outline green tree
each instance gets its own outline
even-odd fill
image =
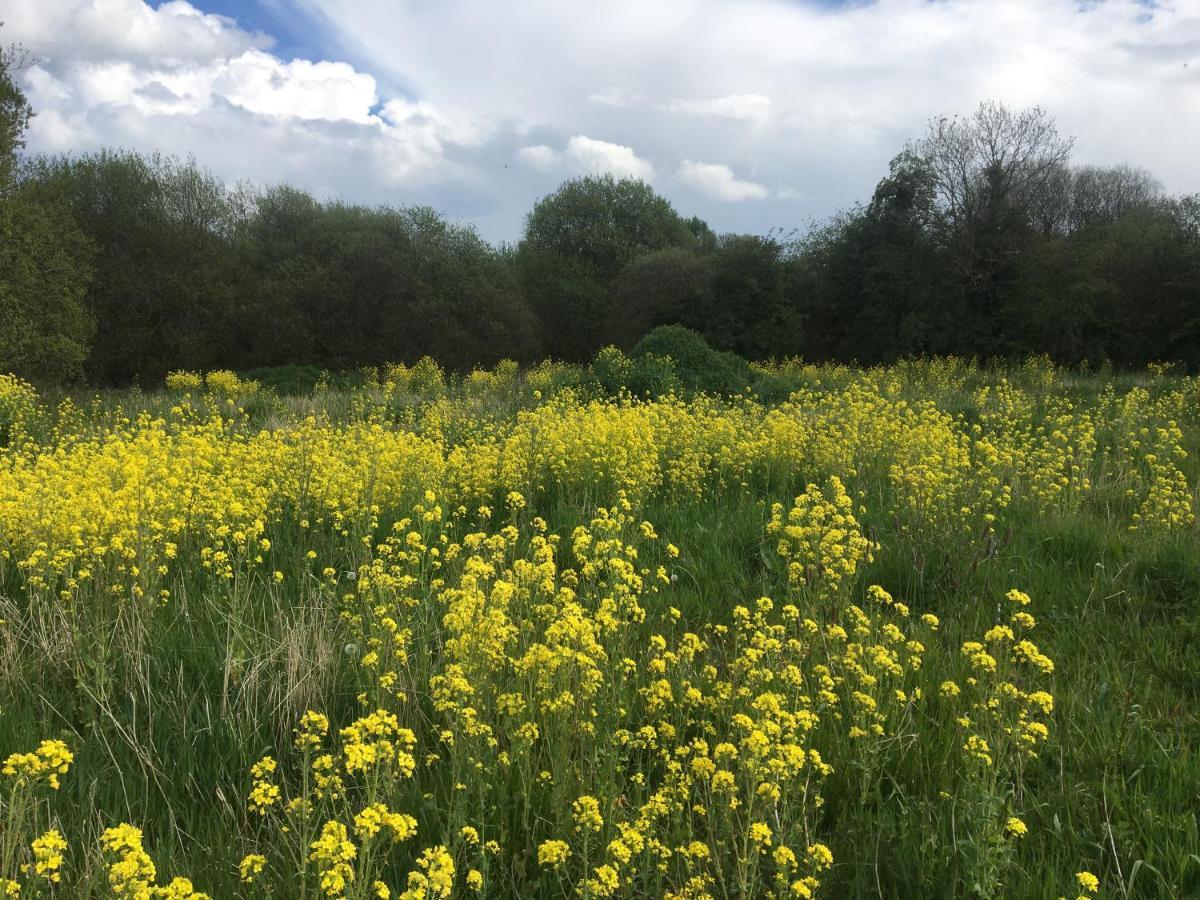
[[[691,309],[712,307],[713,268],[711,255],[702,255],[685,247],[672,247],[640,256],[624,268],[611,284],[612,293],[606,332],[610,341],[623,349],[629,348],[656,326],[681,322],[687,318]]]
[[[405,212],[412,237],[417,294],[412,320],[419,329],[406,357],[411,361],[427,353],[449,368],[465,372],[478,365],[492,366],[505,358],[531,362],[540,350],[536,320],[520,290],[512,267],[471,228],[452,224],[429,208],[414,208]]]
[[[79,378],[95,326],[82,301],[90,276],[91,247],[64,209],[54,204],[40,204],[18,185],[15,176],[32,110],[12,73],[27,62],[27,54],[16,48],[0,49],[0,372],[12,372],[38,381],[64,381]]]
[[[28,63],[28,53],[18,46],[12,46],[6,49],[0,46],[0,197],[11,189],[19,153],[24,146],[24,135],[33,116],[33,110],[12,74]]]
[[[803,241],[793,261],[794,273],[788,284],[806,318],[804,353],[814,358],[854,359],[871,365],[918,353],[951,352],[956,350],[948,323],[957,317],[956,295],[945,273],[946,261],[941,242],[941,215],[936,206],[933,174],[919,157],[905,151],[892,161],[889,175],[880,181],[869,204],[844,214]]]
[[[1163,188],[1149,172],[1126,165],[1103,167],[1086,165],[1073,168],[1070,173],[1067,223],[1069,230],[1077,230],[1092,225],[1116,222],[1123,217],[1157,204],[1163,197]]]
[[[627,265],[642,254],[675,246],[692,247],[697,238],[665,199],[644,182],[605,175],[583,177],[566,182],[553,194],[538,201],[528,216],[517,252],[517,264],[523,289],[544,330],[547,350],[556,357],[577,361],[588,360],[602,342],[612,300],[610,284]]]
[[[315,346],[317,336],[310,327],[309,315],[334,288],[326,254],[317,252],[324,247],[322,206],[309,194],[285,185],[245,196],[246,215],[239,220],[235,244],[243,283],[231,306],[231,341],[227,365],[235,368],[303,364],[330,365]]]
[[[695,240],[695,249],[703,254],[713,251],[716,247],[717,241],[717,235],[705,221],[695,216],[686,220],[686,225]]]
[[[720,236],[711,257],[712,275],[711,288],[707,295],[708,305],[692,304],[679,321],[703,335],[714,347],[750,358],[787,355],[798,352],[802,338],[803,318],[801,311],[792,303],[785,290],[786,271],[784,245],[772,236],[732,235]]]
[[[1032,246],[1020,261],[1018,281],[1004,311],[1008,344],[1012,352],[1046,352],[1056,360],[1073,364],[1086,360],[1097,364],[1109,359],[1116,348],[1113,340],[1118,321],[1125,319],[1125,297],[1105,270],[1104,255],[1109,248],[1099,234],[1050,235]]]
[[[1100,274],[1111,287],[1115,301],[1102,311],[1112,361],[1119,365],[1140,365],[1153,360],[1178,360],[1200,366],[1200,229],[1194,197],[1141,206],[1114,221],[1084,232],[1079,236],[1098,245],[1092,254]]]
[[[91,274],[92,247],[84,235],[73,225],[64,211],[36,203],[19,191],[0,201],[0,372],[11,372],[35,381],[60,382],[80,379],[96,326],[83,301]]]
[[[1125,167],[1105,170],[1087,169],[1073,173],[1065,230],[1041,238],[1022,256],[1017,283],[1002,312],[1010,352],[1044,351],[1065,362],[1109,360],[1119,365],[1140,365],[1155,359],[1181,360],[1193,365],[1199,362],[1200,314],[1200,232],[1189,201],[1163,198],[1151,178]]]
[[[670,360],[673,371],[680,384],[689,391],[703,391],[713,393],[739,393],[753,382],[753,373],[748,363],[734,353],[716,351],[695,331],[679,325],[663,325],[655,328],[645,335],[632,350],[633,360]]]
[[[945,242],[958,284],[959,302],[948,304],[960,311],[952,327],[959,340],[959,350],[990,354],[1003,350],[1000,313],[1016,280],[1021,256],[1029,248],[1046,195],[1060,189],[1062,170],[1070,155],[1072,141],[1059,135],[1053,119],[1039,107],[1015,112],[996,102],[984,102],[969,117],[935,118],[922,138],[909,147],[910,154],[920,159],[932,175],[934,190],[946,227]]]
[[[254,200],[242,234],[251,277],[236,310],[239,357],[259,365],[302,362],[338,369],[396,361],[412,362],[430,354],[452,370],[492,364],[505,357],[528,360],[535,354],[536,323],[517,287],[511,265],[471,229],[453,225],[428,208],[398,209],[320,202],[304,192],[285,187],[272,189]]]
[[[230,306],[239,288],[234,243],[234,208],[224,184],[192,162],[125,151],[104,151],[79,157],[35,160],[24,177],[24,187],[39,203],[64,206],[97,248],[94,277],[86,299],[98,326],[88,368],[93,378],[104,383],[126,383],[139,378],[154,385],[172,368],[204,369],[218,364],[226,357]]]

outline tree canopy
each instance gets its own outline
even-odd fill
[[[431,355],[448,368],[465,371],[505,359],[586,361],[609,343],[629,351],[662,325],[690,328],[719,353],[880,363],[920,353],[1002,358],[1044,352],[1063,362],[1137,366],[1152,360],[1175,360],[1200,368],[1200,197],[1169,197],[1152,175],[1133,166],[1073,166],[1070,143],[1042,109],[1016,111],[988,102],[967,117],[939,118],[897,154],[870,197],[801,236],[717,234],[699,217],[684,218],[647,183],[605,175],[575,178],[534,204],[516,247],[496,248],[431,209],[357,205],[322,199],[291,186],[231,188],[193,161],[113,149],[67,157],[22,157],[21,148],[32,112],[11,72],[25,57],[13,48],[0,57],[0,368],[49,382],[86,378],[99,384],[158,383],[168,370],[300,365],[341,371]]]

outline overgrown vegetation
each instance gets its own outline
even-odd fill
[[[1195,519],[1200,383],[1162,369],[1106,378],[1056,368],[1044,359],[1005,371],[943,358],[872,369],[793,364],[755,367],[757,394],[634,397],[601,373],[664,358],[606,350],[604,367],[502,365],[453,377],[428,359],[357,374],[358,384],[284,395],[227,371],[172,373],[166,390],[50,400],[19,379],[0,377],[0,751],[9,755],[0,779],[0,876],[20,883],[22,896],[316,897],[585,896],[1023,896],[1189,897],[1200,891],[1194,746],[1200,737],[1194,659],[1200,544]],[[662,341],[684,360],[695,338],[669,331]]]

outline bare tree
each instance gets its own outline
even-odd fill
[[[1040,107],[1015,112],[994,101],[983,102],[970,117],[940,117],[931,122],[926,134],[912,148],[916,154],[925,159],[934,174],[939,198],[954,222],[967,223],[978,217],[985,206],[1010,198],[1024,198],[1036,193],[1055,178],[1060,168],[1069,158],[1073,139],[1060,137],[1053,119]]]
[[[937,200],[949,224],[960,274],[972,285],[979,286],[1019,253],[1021,243],[1017,238],[1021,231],[1051,227],[1060,214],[1053,212],[1053,197],[1064,192],[1063,175],[1073,143],[1072,139],[1060,136],[1053,119],[1040,106],[1016,112],[995,101],[983,102],[970,117],[934,118],[924,136],[909,147],[911,151],[925,161],[933,175]]]

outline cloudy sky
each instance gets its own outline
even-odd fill
[[[0,0],[0,43],[21,42],[38,58],[20,77],[37,113],[28,143],[35,152],[78,152],[109,145],[192,155],[225,179],[291,183],[352,201],[431,204],[457,220],[472,221],[489,240],[515,239],[531,203],[573,175],[598,171],[645,178],[686,214],[700,214],[720,232],[801,228],[869,195],[891,157],[936,114],[968,113],[983,99],[1046,107],[1075,140],[1077,162],[1131,162],[1152,170],[1171,192],[1200,192],[1200,0],[881,0],[845,3],[828,0],[274,0]]]

